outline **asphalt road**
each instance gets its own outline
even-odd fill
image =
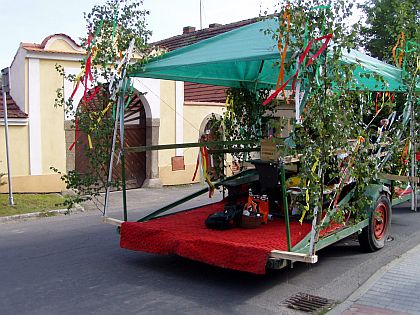
[[[349,238],[319,252],[319,261],[316,265],[295,264],[293,269],[271,270],[264,277],[219,268],[173,256],[161,256],[119,249],[119,237],[114,227],[100,223],[100,215],[98,211],[39,219],[30,221],[0,224],[0,314],[218,314],[278,314],[297,313],[284,307],[283,301],[297,292],[304,292],[332,299],[338,302],[342,301],[379,268],[420,243],[420,212],[414,214],[406,207],[393,208],[393,219],[391,233],[394,240],[387,243],[385,248],[375,253],[365,254],[360,251],[357,241]],[[132,218],[152,209],[175,196],[179,197],[194,188],[188,186],[179,190],[141,190],[129,194],[130,207],[139,209],[130,211]],[[117,215],[119,195],[114,193],[110,215]]]

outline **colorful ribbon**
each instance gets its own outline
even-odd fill
[[[401,68],[404,55],[404,51],[403,46],[404,48],[405,37],[404,32],[400,32],[402,33],[398,36],[397,41],[395,45],[392,50],[392,53],[394,61],[397,67]]]
[[[277,46],[281,57],[280,69],[276,85],[276,89],[278,89],[281,84],[282,86],[284,82],[285,62],[287,51],[289,38],[288,34],[290,30],[290,22],[291,16],[289,12],[288,12],[290,5],[289,3],[288,3],[283,14],[283,20],[281,24],[280,29],[285,26],[286,22],[287,23],[285,41],[284,47],[282,47],[283,43],[282,45],[283,33],[281,32],[279,33],[278,44]],[[282,91],[285,98],[287,100],[284,90],[284,89]]]
[[[96,40],[102,28],[103,20],[101,20],[99,25],[94,35],[90,31],[86,43],[88,53],[85,59],[85,64],[84,68],[76,77],[73,91],[70,97],[71,101],[73,99],[81,83],[84,87],[83,97],[84,101],[83,105],[86,110],[88,104],[97,94],[100,90],[100,87],[95,87],[88,99],[87,93],[93,89],[88,89],[88,81],[93,82],[93,75],[91,70],[92,62],[95,58],[98,51],[95,45]],[[75,121],[75,138],[74,142],[70,145],[69,150],[72,151],[79,137],[78,119],[76,116]],[[92,141],[90,136],[88,133],[88,143],[90,148],[92,148]]]
[[[317,38],[310,41],[304,51],[300,56],[296,72],[281,86],[263,102],[264,107],[269,103],[286,87],[289,82],[293,79],[292,86],[292,90],[294,91],[295,82],[300,70],[300,68],[305,58],[308,54],[313,43],[317,41],[321,41],[325,39],[325,41],[315,54],[309,59],[305,66],[308,67],[314,60],[318,58],[321,53],[325,50],[328,44],[332,37],[332,34],[328,34]]]
[[[302,212],[302,214],[300,219],[299,221],[301,225],[303,222],[303,220],[306,215],[306,214],[310,209],[310,204],[309,206],[310,201],[309,188],[308,188],[311,182],[312,181],[308,180],[306,185],[305,186],[307,187],[305,195],[305,199],[306,203]],[[316,160],[311,169],[311,173],[314,175],[319,163],[319,158],[317,155]]]
[[[204,178],[209,187],[209,198],[211,198],[212,197],[214,193],[215,187],[210,178],[207,171],[208,167],[210,164],[210,160],[207,147],[203,146],[204,147],[200,147],[198,156],[196,166],[192,180],[193,181],[195,180],[197,173],[197,172],[200,167],[200,173],[202,174],[201,178]]]

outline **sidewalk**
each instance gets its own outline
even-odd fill
[[[140,188],[127,190],[127,197],[128,219],[134,221],[145,215],[174,201],[198,191],[206,186],[199,183],[174,186],[166,186],[159,188]],[[32,212],[23,214],[0,217],[0,223],[9,222],[13,222],[52,215],[69,213],[67,209],[54,210],[39,212]],[[115,191],[110,193],[108,208],[108,215],[117,219],[123,219],[122,200],[122,191]],[[208,197],[208,192],[186,203],[174,208],[176,210],[195,207],[221,200],[222,195],[217,189],[212,199]],[[103,211],[104,196],[103,192],[97,199],[85,202],[72,209],[70,213],[81,212],[94,212]]]
[[[417,246],[389,264],[381,268],[345,301],[326,314],[330,315],[352,315],[375,314],[380,315],[403,314],[420,315],[420,245]]]
[[[194,184],[171,186],[166,186],[159,188],[142,188],[127,190],[128,221],[135,221],[144,215],[149,214],[153,211],[200,190],[201,189],[207,186],[196,183]],[[122,191],[116,191],[110,193],[107,215],[117,219],[123,219],[122,195]],[[222,194],[216,189],[214,196],[210,199],[207,192],[197,197],[192,200],[172,209],[172,211],[191,208],[218,201],[222,199]],[[103,211],[104,195],[103,193],[99,198],[99,203],[96,204],[92,201],[85,202],[82,205],[86,211]]]

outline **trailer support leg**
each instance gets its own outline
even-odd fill
[[[290,226],[287,196],[286,187],[285,172],[284,161],[281,161],[280,163],[281,179],[280,177],[281,183],[282,194],[284,210],[285,218],[286,231],[287,241],[288,251],[291,251],[291,243]]]

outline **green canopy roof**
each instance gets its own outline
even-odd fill
[[[277,40],[270,35],[264,34],[265,29],[275,30],[278,26],[278,21],[274,19],[266,19],[219,35],[170,52],[138,68],[129,75],[133,77],[143,77],[192,82],[231,87],[247,86],[251,88],[275,87],[279,71],[279,53],[277,47]],[[367,89],[377,91],[389,91],[406,90],[401,80],[401,70],[355,50],[343,51],[342,59],[343,63],[357,64],[351,89]],[[364,77],[365,74],[378,74],[382,76],[386,83],[379,82],[372,77],[368,78]],[[289,50],[287,58],[292,56]],[[286,73],[286,79],[292,75]]]

